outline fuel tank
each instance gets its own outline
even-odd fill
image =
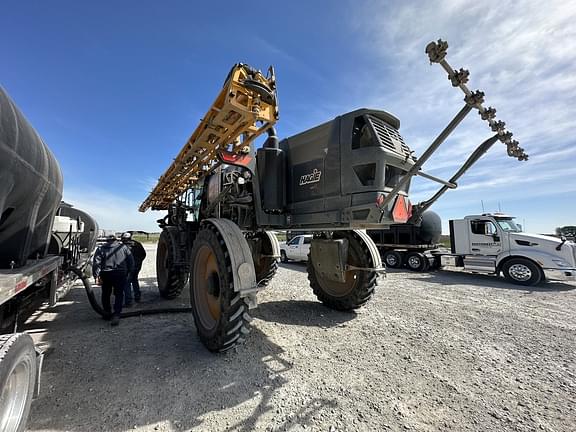
[[[42,257],[47,253],[54,217],[61,200],[63,183],[61,170],[54,156],[38,134],[2,88],[0,86],[0,268],[20,267],[30,258]]]

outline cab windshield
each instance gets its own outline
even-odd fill
[[[503,231],[508,232],[521,232],[521,230],[519,226],[511,219],[496,219],[496,221],[499,226]]]

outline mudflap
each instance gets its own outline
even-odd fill
[[[310,252],[312,263],[316,272],[326,279],[342,283],[346,281],[345,272],[347,261],[349,244],[347,239],[313,239],[311,243]]]
[[[218,230],[224,241],[227,250],[229,254],[232,268],[234,287],[234,291],[238,292],[250,309],[257,307],[257,293],[260,289],[257,283],[252,255],[249,245],[244,235],[238,226],[233,222],[227,219],[208,218],[203,222],[212,224]]]

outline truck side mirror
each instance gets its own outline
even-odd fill
[[[499,235],[495,233],[495,234],[492,235],[494,241],[500,241],[500,239]]]

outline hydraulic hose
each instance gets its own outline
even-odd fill
[[[90,305],[94,311],[103,317],[106,317],[106,314],[96,297],[91,282],[81,269],[74,267],[70,269],[83,283]],[[192,311],[192,307],[182,307],[180,308],[165,308],[149,309],[126,312],[122,313],[119,317],[123,318],[169,313],[183,313]]]

